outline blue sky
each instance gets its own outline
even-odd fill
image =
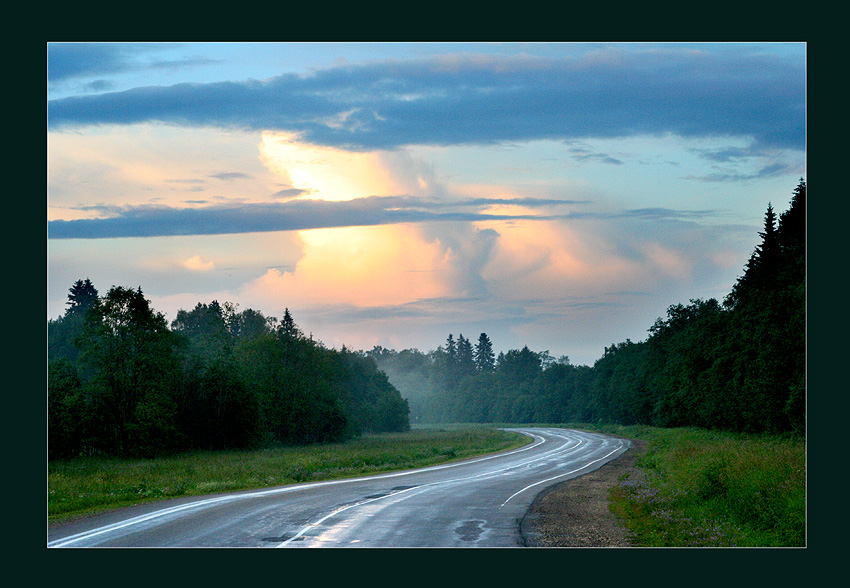
[[[48,318],[61,316],[72,282],[88,276],[103,294],[111,285],[138,286],[169,319],[200,302],[227,301],[279,318],[288,307],[301,328],[329,346],[434,349],[451,333],[474,339],[486,331],[499,351],[523,346],[591,365],[612,342],[644,339],[651,324],[672,304],[727,294],[754,248],[768,202],[781,213],[806,167],[806,45],[799,43],[52,43],[48,45]]]

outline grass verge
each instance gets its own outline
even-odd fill
[[[298,447],[283,447],[251,451],[195,452],[155,459],[81,458],[48,462],[48,520],[52,522],[109,509],[179,496],[193,496],[286,485],[295,483],[344,478],[433,465],[515,448],[530,442],[529,437],[488,427],[427,427],[404,433],[370,435],[349,442]]]
[[[648,441],[647,451],[638,461],[633,471],[622,478],[609,497],[611,509],[633,533],[635,545],[653,547],[804,547],[806,543],[806,449],[804,440],[777,436],[738,434],[689,428],[662,429],[640,426],[575,426],[575,428],[591,428],[598,431]]]

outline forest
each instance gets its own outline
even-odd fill
[[[511,350],[493,357],[493,342],[483,332],[474,343],[462,335],[449,335],[444,345],[426,354],[415,349],[396,351],[377,347],[367,353],[401,390],[410,404],[412,422],[541,423],[583,423],[642,424],[660,427],[690,426],[737,432],[805,434],[806,402],[806,184],[802,179],[793,192],[789,208],[778,217],[768,204],[760,241],[730,293],[721,301],[692,299],[686,304],[674,304],[648,328],[648,338],[641,342],[626,341],[610,345],[592,367],[571,365],[568,358],[552,358],[547,351]]]
[[[301,333],[287,308],[281,321],[250,308],[240,312],[230,303],[197,304],[191,311],[180,310],[170,326],[162,313],[155,312],[141,290],[114,286],[102,297],[89,280],[78,280],[70,289],[65,315],[48,322],[48,459],[89,455],[153,457],[181,451],[229,449],[339,441],[367,433],[409,430],[409,405],[372,360],[359,352],[329,349]]]
[[[65,315],[48,321],[48,454],[50,459],[88,455],[153,456],[196,449],[227,449],[340,441],[366,433],[407,431],[412,423],[588,423],[643,424],[661,427],[692,426],[725,431],[806,435],[806,184],[801,178],[787,211],[777,216],[769,204],[758,244],[739,278],[723,301],[691,299],[687,304],[674,304],[650,327],[645,341],[613,343],[592,366],[573,366],[567,357],[553,358],[546,352],[524,348],[495,354],[493,343],[484,331],[474,340],[449,334],[444,344],[429,352],[375,348],[368,351],[330,349],[302,333],[287,308],[281,321],[250,308],[239,312],[235,304],[214,302],[179,311],[171,324],[150,306],[141,289],[112,286],[103,297],[87,278],[70,287]]]

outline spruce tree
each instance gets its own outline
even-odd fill
[[[457,344],[457,353],[458,375],[461,378],[474,374],[476,370],[475,365],[473,348],[470,341],[461,334],[460,333]]]
[[[805,276],[806,230],[806,184],[802,177],[794,192],[789,209],[780,215],[777,232],[779,241],[783,267],[791,273],[789,279],[803,280]]]
[[[758,233],[763,240],[755,249],[746,265],[744,273],[733,287],[725,301],[726,307],[735,307],[757,303],[764,293],[770,291],[775,285],[777,274],[781,265],[781,251],[776,224],[776,216],[770,203],[765,214],[764,230]]]
[[[300,338],[301,334],[292,317],[287,307],[280,325],[280,330],[285,337],[294,338]]]
[[[786,359],[779,367],[778,379],[788,385],[788,395],[782,408],[793,431],[801,434],[805,433],[806,405],[806,184],[802,177],[794,192],[789,209],[780,216],[778,230],[781,259],[781,286],[778,298],[779,305],[778,313],[781,318],[778,353]]]
[[[77,280],[69,290],[66,313],[66,316],[75,315],[83,316],[98,301],[98,292],[88,277],[84,280]]]
[[[481,333],[476,346],[474,355],[476,368],[477,372],[492,372],[495,368],[495,356],[493,351],[492,344],[486,333]]]
[[[447,364],[448,369],[450,372],[454,370],[457,363],[457,346],[453,336],[453,334],[449,334],[447,338],[446,344]]]

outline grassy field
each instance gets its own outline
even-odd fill
[[[804,440],[774,436],[735,434],[689,428],[661,429],[646,427],[600,426],[593,430],[648,441],[648,449],[631,474],[622,479],[610,496],[611,508],[635,535],[639,546],[717,547],[802,547],[806,545],[806,449]]]
[[[486,427],[447,427],[420,428],[407,433],[373,435],[343,443],[297,447],[285,447],[253,451],[197,452],[159,459],[138,459],[84,458],[48,462],[48,519],[53,521],[107,509],[178,496],[191,496],[285,485],[294,483],[351,477],[432,465],[518,447],[530,442],[530,437]]]

